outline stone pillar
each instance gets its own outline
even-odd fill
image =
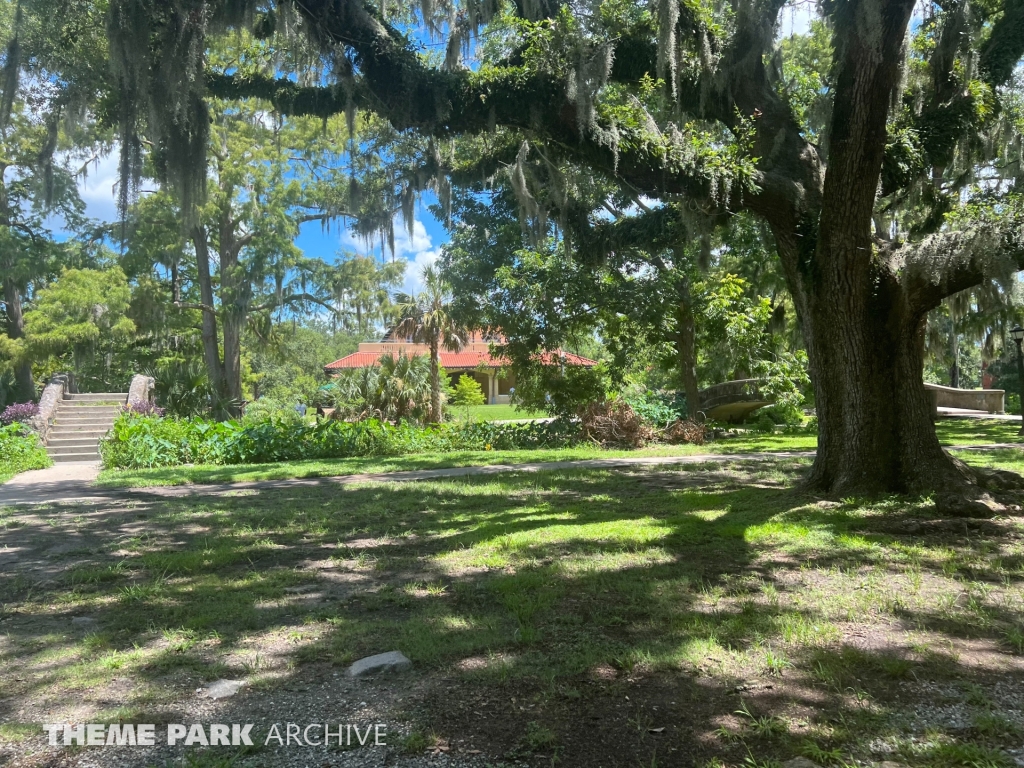
[[[155,379],[151,377],[142,375],[135,375],[132,380],[130,385],[127,402],[129,406],[137,404],[153,404],[155,396]]]
[[[496,399],[495,393],[496,389],[496,379],[493,372],[488,371],[488,404],[496,404]]]

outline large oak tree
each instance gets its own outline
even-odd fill
[[[658,0],[649,6],[608,2],[561,5],[555,0],[523,0],[492,21],[498,9],[474,2],[455,9],[425,2],[418,13],[403,7],[402,22],[446,29],[450,43],[444,66],[435,66],[375,8],[358,0],[251,2],[240,0],[111,0],[109,30],[120,86],[122,138],[129,173],[140,145],[136,137],[145,113],[152,139],[169,149],[169,175],[182,190],[197,189],[206,143],[205,97],[268,99],[283,113],[317,115],[372,109],[395,127],[438,139],[469,136],[494,137],[493,167],[518,167],[531,148],[570,157],[641,195],[665,201],[712,222],[740,209],[752,212],[770,227],[808,349],[820,428],[819,447],[809,482],[828,492],[934,490],[959,494],[969,490],[966,473],[939,448],[921,375],[924,317],[948,295],[1015,270],[1024,257],[1019,202],[1011,195],[950,220],[980,163],[1018,160],[997,149],[1003,91],[1024,52],[1024,1],[1006,0],[972,4],[953,0],[931,7],[909,46],[913,0],[845,0],[821,5],[832,34],[827,82],[809,97],[825,99],[821,131],[809,130],[807,91],[787,87],[776,40],[782,0],[737,0],[723,7],[697,1]],[[325,83],[205,68],[204,38],[222,25],[245,23],[266,34],[286,16],[314,42],[334,66]],[[509,45],[476,68],[459,66],[458,51],[475,28],[496,22]],[[437,172],[458,164],[437,142],[434,152]],[[989,194],[1013,191],[1012,182],[986,187]]]

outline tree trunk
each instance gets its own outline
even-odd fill
[[[956,324],[951,315],[951,354],[952,360],[950,372],[950,386],[954,388],[960,388],[959,348],[959,340],[956,328]]]
[[[8,320],[8,335],[12,340],[22,338],[24,334],[24,321],[20,290],[12,279],[6,278],[3,282],[5,303]],[[30,361],[26,360],[18,364],[15,368],[15,401],[20,402],[31,401],[35,399],[35,388]]]
[[[222,316],[224,354],[224,385],[227,402],[225,407],[236,417],[240,412],[242,400],[241,371],[241,337],[248,314],[249,291],[238,262],[240,247],[235,236],[234,220],[226,216],[221,221],[219,246],[220,268],[220,292]]]
[[[214,296],[210,269],[208,240],[205,227],[198,226],[193,229],[192,238],[196,253],[198,282],[200,287],[201,302],[204,307],[201,312],[202,318],[201,332],[206,366],[212,388],[219,398],[227,398],[224,382],[223,368],[221,363],[216,316],[214,312]]]
[[[699,388],[696,369],[697,360],[695,323],[688,282],[684,278],[679,288],[680,297],[676,307],[677,335],[676,346],[680,375],[686,396],[688,416],[694,420],[698,415],[700,404]]]
[[[229,403],[225,406],[235,415],[239,410],[243,399],[241,384],[241,336],[244,319],[237,311],[226,311],[223,320],[224,351],[225,390]]]
[[[925,314],[911,311],[904,291],[894,277],[880,276],[874,280],[820,286],[810,300],[804,323],[815,393],[818,424],[818,450],[808,482],[815,489],[838,495],[883,492],[963,492],[967,479],[943,451],[934,431],[931,403],[922,380]]]
[[[430,418],[432,423],[440,423],[441,419],[441,394],[439,370],[439,340],[436,335],[431,338],[430,346],[431,404],[431,413]]]

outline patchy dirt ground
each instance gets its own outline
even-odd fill
[[[0,765],[14,766],[553,766],[628,768],[667,766],[767,766],[804,754],[820,765],[1024,766],[1024,519],[1008,517],[974,521],[936,519],[927,501],[888,499],[819,503],[790,490],[798,463],[573,471],[389,485],[309,486],[206,498],[124,500],[0,510]],[[253,723],[254,747],[47,747],[42,723],[155,723],[161,742],[168,723]],[[275,722],[284,738],[288,723],[382,724],[386,746],[316,747],[263,743]],[[353,659],[397,648],[413,658],[414,670],[392,677],[351,680],[344,673]],[[239,694],[217,701],[204,697],[207,685],[218,678],[245,681]]]

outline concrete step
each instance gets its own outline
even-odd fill
[[[113,420],[93,420],[71,421],[59,420],[54,423],[54,428],[65,428],[77,430],[103,430],[108,429],[114,424]]]
[[[69,409],[62,409],[58,409],[55,418],[60,419],[105,419],[109,421],[113,421],[118,418],[118,412],[116,408],[110,411],[102,411],[93,408]]]
[[[59,416],[54,420],[54,424],[59,425],[81,426],[84,425],[112,425],[116,419],[112,417],[88,417],[78,418],[63,416]]]
[[[108,424],[88,424],[84,425],[56,425],[50,429],[49,434],[53,436],[64,435],[79,437],[94,435],[98,438],[110,430],[112,425]]]
[[[55,462],[100,461],[99,453],[94,451],[92,452],[71,453],[57,454],[51,454],[50,458]]]
[[[68,448],[80,448],[84,450],[96,450],[98,443],[98,439],[90,437],[86,438],[58,437],[60,438],[51,438],[46,445],[47,449]]]
[[[62,402],[106,402],[122,404],[127,403],[128,393],[76,393],[66,396]]]
[[[57,455],[74,454],[83,452],[98,453],[98,442],[87,442],[89,443],[74,445],[60,445],[46,444],[47,453],[52,457]]]
[[[114,404],[94,403],[78,403],[65,401],[59,404],[58,411],[61,412],[87,413],[98,412],[119,412],[123,406]]]

